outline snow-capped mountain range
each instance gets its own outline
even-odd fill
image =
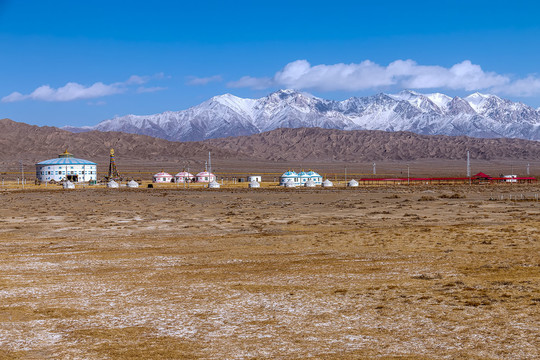
[[[118,131],[152,136],[177,141],[194,141],[213,138],[253,134],[281,128],[317,127],[346,130],[366,130],[409,131],[420,134],[463,135],[486,138],[501,137],[540,140],[540,111],[522,103],[503,99],[497,96],[475,93],[463,98],[448,96],[440,93],[422,94],[408,90],[395,94],[379,94],[367,97],[353,97],[343,101],[325,100],[306,93],[290,90],[280,90],[259,99],[247,99],[228,94],[216,96],[196,106],[180,111],[170,111],[153,115],[127,115],[103,121],[95,126],[79,128],[68,127],[64,129],[76,132],[95,130],[104,131]]]

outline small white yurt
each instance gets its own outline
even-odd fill
[[[357,181],[353,179],[349,181],[347,185],[349,187],[358,187],[359,185],[358,181]]]
[[[293,179],[288,179],[283,185],[286,187],[296,187],[297,185],[296,181]]]
[[[175,176],[175,182],[178,183],[192,182],[195,181],[195,176],[189,172],[183,171],[178,173]]]
[[[220,188],[220,184],[214,180],[212,181],[208,184],[208,188]]]
[[[328,179],[324,180],[322,183],[322,187],[333,187],[333,183]]]
[[[66,189],[75,189],[75,185],[70,181],[66,181],[64,182],[63,183],[63,188]]]
[[[304,185],[306,187],[315,187],[316,185],[315,181],[311,180],[313,179],[307,179],[309,180],[305,182]]]
[[[110,188],[119,188],[119,184],[115,181],[114,180],[110,180],[107,184],[107,187]]]
[[[253,180],[249,182],[248,187],[251,188],[260,188],[260,183],[254,180]]]
[[[153,182],[156,183],[168,183],[172,182],[173,176],[170,174],[163,171],[162,171],[154,175],[153,176]]]
[[[196,181],[199,182],[204,182],[208,183],[215,182],[216,178],[217,177],[213,174],[207,171],[205,171],[198,173],[196,176]]]
[[[139,185],[136,181],[132,180],[128,182],[127,185],[130,188],[138,188],[139,186]]]

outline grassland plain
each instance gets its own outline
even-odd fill
[[[165,359],[188,358],[223,359],[336,359],[540,359],[540,202],[532,201],[540,186],[506,186],[403,187],[340,189],[221,189],[216,191],[196,189],[79,189],[72,191],[35,190],[0,191],[0,358],[29,359]]]

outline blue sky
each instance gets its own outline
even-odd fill
[[[411,88],[424,93],[439,92],[461,96],[477,91],[492,93],[536,107],[540,107],[540,6],[534,1],[388,1],[379,3],[359,1],[252,1],[157,1],[12,1],[0,0],[0,117],[40,125],[92,125],[116,115],[147,114],[188,108],[216,95],[230,93],[243,97],[260,97],[280,88],[295,88],[326,98],[341,100],[353,96],[362,96]]]

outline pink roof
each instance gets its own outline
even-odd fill
[[[175,177],[194,177],[194,175],[188,172],[182,171],[184,172],[180,172],[175,175]]]
[[[199,173],[198,172],[197,177],[202,177],[215,176],[215,175],[210,173],[206,171],[204,171]]]
[[[168,173],[164,172],[160,172],[156,174],[155,173],[154,177],[171,177],[173,176]]]

